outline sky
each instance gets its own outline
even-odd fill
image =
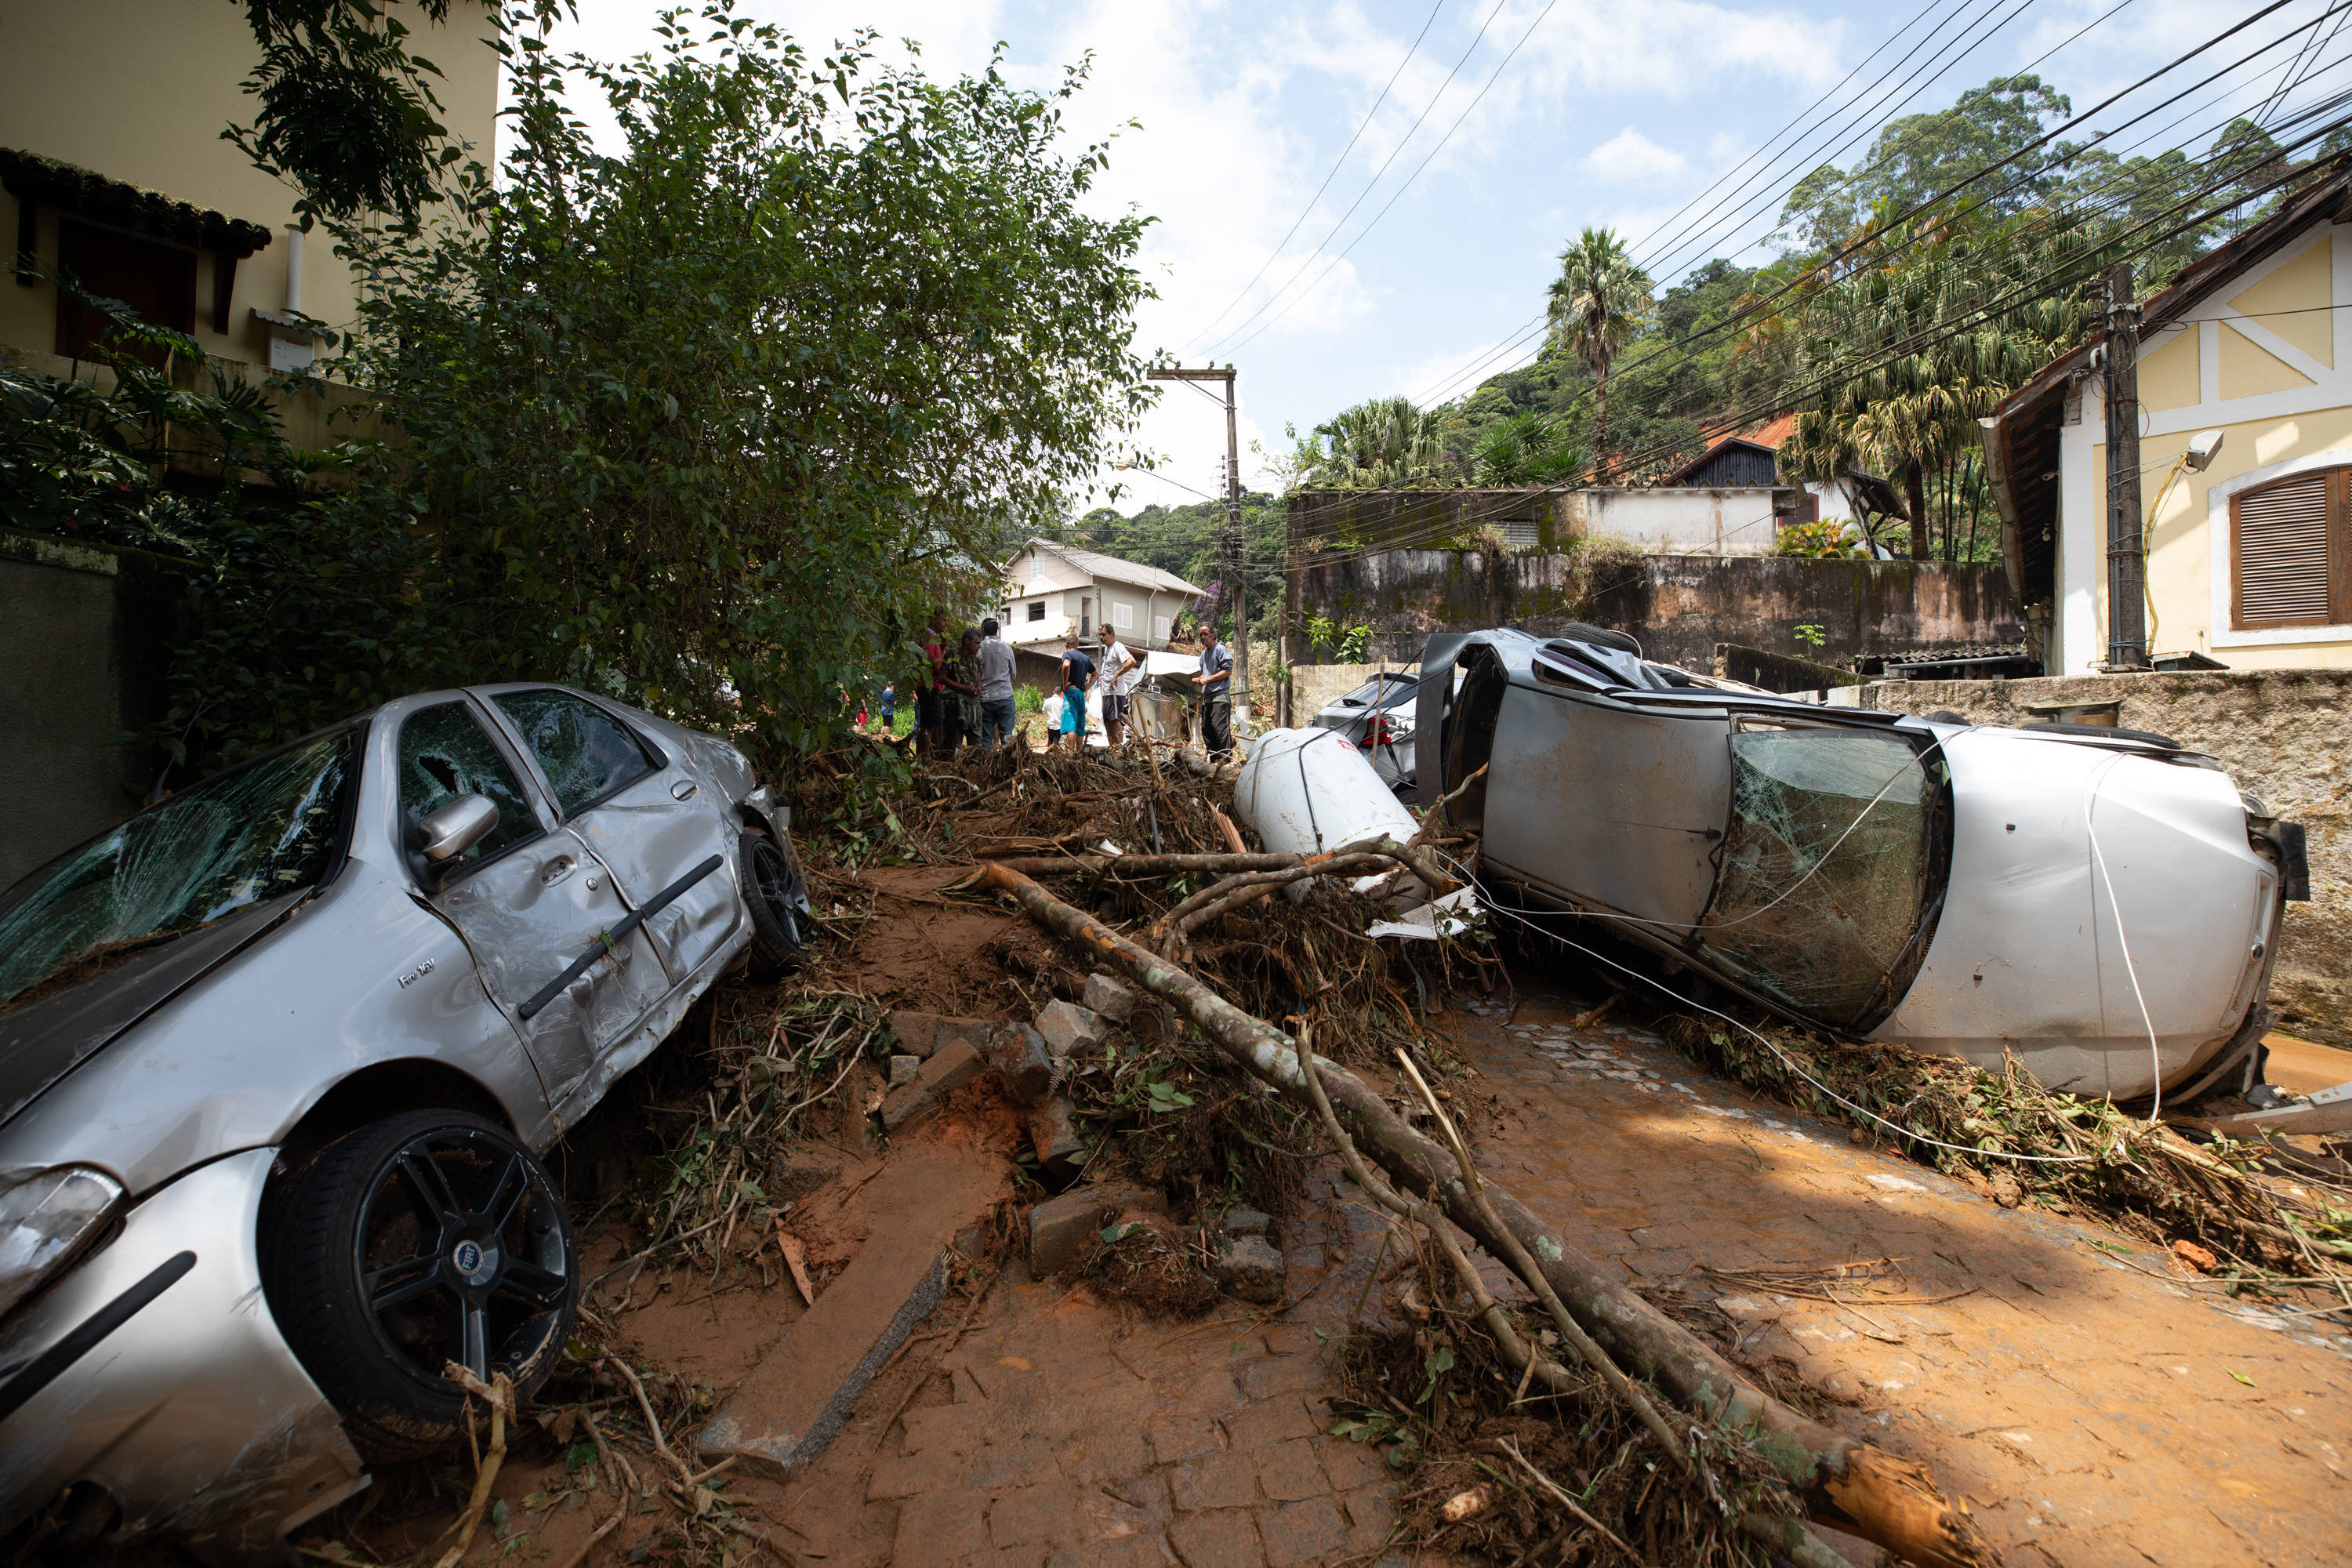
[[[1948,107],[1963,89],[2030,68],[2073,98],[2077,113],[2263,7],[2204,0],[1896,0],[1892,4],[1720,4],[1701,0],[737,0],[740,13],[777,22],[815,48],[868,26],[887,40],[916,39],[925,69],[945,78],[982,68],[998,44],[1016,85],[1050,89],[1068,64],[1091,55],[1090,80],[1067,116],[1074,142],[1117,134],[1094,205],[1153,217],[1139,263],[1156,295],[1138,311],[1136,347],[1187,363],[1235,365],[1244,483],[1279,488],[1252,447],[1277,458],[1318,422],[1365,397],[1401,393],[1430,405],[1532,354],[1536,342],[1507,346],[1538,321],[1561,246],[1588,224],[1617,228],[1664,288],[1714,254],[1760,259],[1788,184],[1823,160],[1851,163],[1885,118]],[[2284,79],[2300,44],[2321,43],[2289,104],[2352,85],[2345,11],[2117,137],[2118,150],[2200,144],[2230,113],[2256,107]],[[1223,407],[1195,389],[1171,384],[1137,437],[1157,461],[1152,472],[1104,472],[1087,505],[1181,504],[1223,489]],[[2336,0],[2294,0],[2100,118],[2114,122],[2325,13]],[[651,48],[657,5],[647,0],[579,0],[580,17],[553,41],[608,59]]]

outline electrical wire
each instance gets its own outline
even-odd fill
[[[1486,95],[1515,57],[1556,6],[1559,0],[1548,0],[1543,8],[1497,65],[1472,100],[1427,155],[1402,183],[1381,208],[1338,255],[1331,258],[1308,287],[1234,347],[1236,352],[1269,329],[1283,315],[1311,295],[1321,280],[1370,233],[1425,170]]]
[[[1284,237],[1277,242],[1255,273],[1218,313],[1186,342],[1186,349],[1208,334],[1249,292],[1264,276],[1314,209],[1379,111],[1446,2],[1436,0],[1417,36],[1315,192]]]
[[[1728,1014],[1681,995],[1657,979],[1544,928],[1527,917],[1554,911],[1518,909],[1498,903],[1477,878],[1443,852],[1437,852],[1477,894],[1482,907],[1514,920],[1537,933],[1645,984],[1677,1004],[1717,1018],[1751,1037],[1767,1048],[1795,1076],[1833,1102],[1908,1141],[1974,1157],[2053,1164],[2095,1163],[2094,1155],[2042,1155],[1958,1145],[1941,1141],[1900,1125],[1845,1098],[1800,1066],[1779,1044],[1747,1023]]]
[[[1413,123],[1393,147],[1364,187],[1310,254],[1255,311],[1208,346],[1212,353],[1252,323],[1302,275],[1377,185],[1433,111],[1484,37],[1503,6],[1505,0],[1496,0],[1466,48],[1463,52]]]
[[[2162,1061],[2158,1041],[2130,952],[2121,907],[2113,886],[2095,829],[2095,812],[2100,786],[2123,759],[2112,759],[2091,781],[2085,809],[2085,828],[2115,921],[2118,944],[2150,1044],[2154,1100],[2148,1118],[2149,1127],[2156,1127],[2160,1111]]]

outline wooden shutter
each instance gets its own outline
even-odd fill
[[[2343,617],[2342,594],[2330,589],[2345,574],[2342,563],[2347,470],[2336,469],[2299,477],[2232,500],[2233,622],[2238,629],[2329,624]]]

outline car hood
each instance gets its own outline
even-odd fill
[[[305,889],[245,907],[187,934],[131,955],[88,980],[0,1015],[0,1124],[5,1124],[55,1083],[157,1007],[264,936],[309,894]]]

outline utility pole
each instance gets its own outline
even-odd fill
[[[1241,518],[1241,494],[1238,457],[1234,367],[1229,364],[1192,369],[1171,366],[1149,370],[1149,379],[1223,383],[1227,446],[1225,470],[1227,500],[1226,575],[1232,585],[1234,623],[1233,651],[1234,666],[1231,680],[1230,698],[1235,724],[1246,725],[1250,720],[1248,679],[1247,603],[1245,581],[1246,546]]]
[[[2140,471],[2139,408],[2137,376],[2138,308],[2133,301],[2133,268],[2124,261],[2106,271],[2107,333],[2103,351],[2108,514],[2107,525],[2109,650],[2105,667],[2109,671],[2148,668],[2145,616],[2146,563]]]

